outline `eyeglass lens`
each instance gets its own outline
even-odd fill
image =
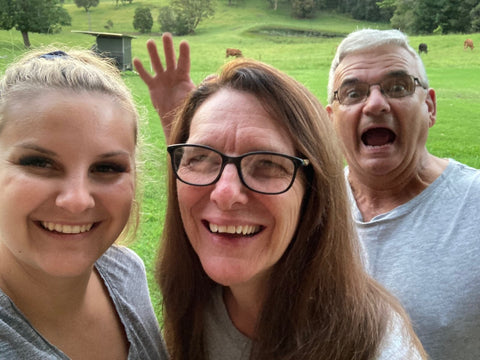
[[[401,98],[413,94],[416,87],[415,79],[410,75],[397,75],[393,76],[389,76],[385,78],[378,84],[369,84],[365,82],[355,81],[346,83],[341,85],[337,92],[338,101],[342,104],[349,105],[358,103],[366,99],[370,93],[370,87],[374,85],[379,85],[383,94],[391,98]]]
[[[261,153],[257,154],[246,154],[240,157],[240,162],[236,160],[225,161],[235,163],[240,172],[239,174],[240,178],[245,185],[252,190],[264,193],[277,193],[282,192],[289,188],[294,178],[296,167],[292,159],[278,154]],[[203,186],[212,184],[217,181],[221,174],[224,166],[224,162],[221,154],[211,149],[187,145],[182,147],[175,148],[172,154],[173,158],[174,169],[179,179],[184,182],[193,185]]]

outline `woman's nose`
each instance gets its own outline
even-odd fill
[[[236,203],[245,204],[248,199],[247,192],[249,191],[242,183],[235,165],[231,164],[227,164],[223,170],[219,180],[213,185],[213,189],[209,198],[216,203],[219,208],[227,210],[232,208]]]
[[[67,210],[72,213],[80,213],[95,206],[95,201],[91,189],[91,184],[90,184],[87,176],[74,176],[76,177],[65,178],[56,199],[56,205]]]

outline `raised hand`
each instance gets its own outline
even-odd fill
[[[187,41],[181,41],[179,47],[179,57],[177,62],[171,33],[164,33],[162,37],[166,68],[162,65],[155,42],[151,39],[147,41],[147,46],[154,74],[152,75],[145,69],[141,61],[137,57],[133,61],[134,65],[141,78],[149,88],[151,100],[153,105],[160,117],[165,136],[168,142],[171,126],[175,115],[175,111],[190,91],[194,89],[195,85],[190,77],[190,50]]]

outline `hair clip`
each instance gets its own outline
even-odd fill
[[[60,50],[55,51],[51,52],[39,56],[39,58],[50,59],[56,58],[59,57],[68,57],[68,54]]]

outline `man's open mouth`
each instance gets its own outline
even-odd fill
[[[361,137],[362,142],[367,146],[377,147],[386,145],[390,144],[394,142],[396,138],[396,136],[394,132],[387,128],[373,128],[364,132]]]

